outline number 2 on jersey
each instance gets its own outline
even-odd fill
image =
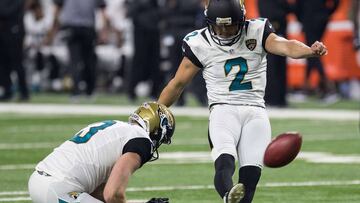
[[[98,131],[103,130],[108,127],[114,125],[116,122],[112,120],[107,120],[109,121],[104,121],[99,123],[95,123],[88,126],[81,130],[73,137],[69,140],[71,141],[78,144],[82,144],[88,142],[92,136],[96,134]]]
[[[251,82],[247,82],[243,83],[242,82],[244,79],[245,75],[248,71],[248,66],[246,62],[246,59],[245,59],[241,57],[238,58],[230,59],[226,61],[224,68],[225,68],[225,76],[227,77],[228,75],[234,67],[239,66],[239,70],[236,75],[234,80],[231,83],[229,87],[229,91],[244,90],[248,90],[252,89],[252,84]]]

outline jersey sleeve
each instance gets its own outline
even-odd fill
[[[266,20],[265,22],[263,36],[262,41],[262,45],[265,51],[267,51],[265,47],[265,45],[266,41],[270,34],[275,32],[275,31],[272,25],[269,21],[270,20]]]
[[[141,166],[150,160],[152,156],[152,144],[150,140],[146,138],[133,138],[126,143],[123,149],[123,154],[130,152],[137,153],[141,158]]]
[[[203,69],[203,66],[199,60],[193,52],[190,47],[184,39],[182,46],[182,48],[183,56],[188,58],[193,64],[202,69]]]

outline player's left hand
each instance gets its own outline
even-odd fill
[[[151,199],[147,202],[145,203],[169,203],[169,198],[153,198]]]
[[[316,41],[316,42],[312,44],[311,48],[312,52],[313,50],[314,56],[322,56],[327,55],[328,51],[327,48],[322,42]]]

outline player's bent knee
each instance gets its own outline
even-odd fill
[[[228,154],[222,154],[216,159],[215,164],[215,170],[218,171],[225,169],[231,169],[235,170],[235,159],[232,155]]]

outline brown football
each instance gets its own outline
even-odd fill
[[[273,139],[268,146],[265,152],[264,157],[264,162],[265,166],[275,168],[284,166],[288,164],[295,159],[300,150],[302,143],[302,137],[299,133],[295,132],[289,132],[281,134]]]

